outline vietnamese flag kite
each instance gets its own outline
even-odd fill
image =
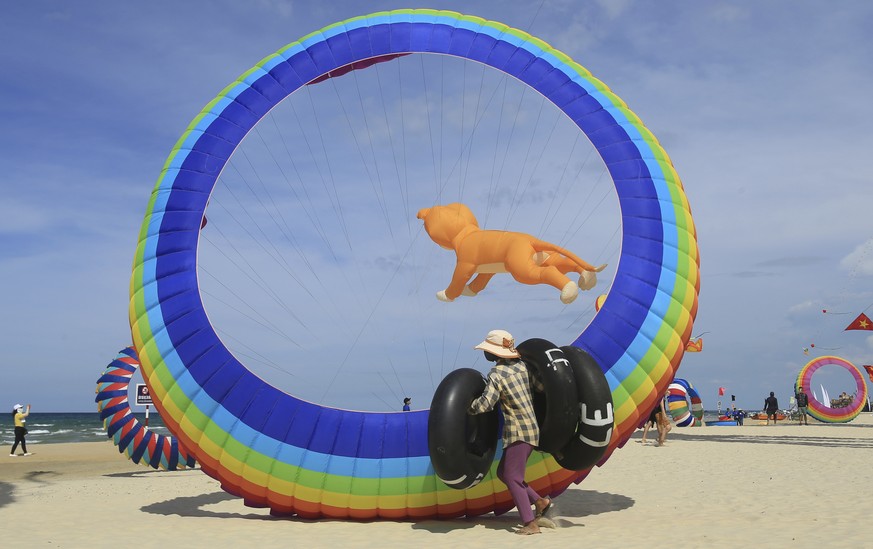
[[[873,321],[863,313],[862,313],[846,327],[844,331],[853,330],[862,330],[873,331]]]
[[[871,381],[873,381],[873,365],[865,365],[862,367],[866,370]]]

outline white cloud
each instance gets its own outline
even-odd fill
[[[840,267],[849,272],[850,276],[873,276],[873,238],[859,245],[849,254],[840,260]]]

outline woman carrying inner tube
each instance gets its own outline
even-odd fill
[[[499,401],[503,411],[504,421],[502,438],[504,451],[497,468],[497,475],[507,486],[524,524],[516,533],[522,535],[541,533],[536,521],[551,505],[550,498],[541,496],[524,481],[527,460],[533,449],[539,442],[539,430],[532,401],[531,386],[540,391],[544,390],[541,381],[530,375],[515,346],[514,337],[504,330],[492,330],[475,349],[483,350],[487,360],[496,363],[487,375],[486,387],[482,395],[471,403],[467,413],[474,415],[492,410]],[[536,509],[536,516],[531,508],[532,503]]]

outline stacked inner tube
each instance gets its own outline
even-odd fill
[[[690,426],[703,426],[703,407],[701,398],[695,388],[687,381],[683,379],[675,378],[668,388],[667,403],[668,410],[676,425],[681,427]]]
[[[474,486],[482,481],[494,460],[499,436],[498,415],[496,409],[486,413],[474,415],[467,414],[467,409],[472,401],[483,393],[486,385],[484,377],[475,369],[463,368],[449,373],[439,385],[434,395],[428,420],[428,443],[435,473],[447,486],[457,489],[464,489]]]
[[[543,392],[533,391],[534,406],[540,431],[539,450],[553,455],[560,466],[570,470],[585,470],[596,464],[604,454],[611,439],[614,423],[612,396],[605,376],[592,357],[582,350],[573,346],[560,347],[546,340],[536,338],[523,341],[517,348],[531,375],[537,377],[543,384]],[[487,380],[476,370],[464,368],[449,373],[438,386],[431,404],[428,422],[428,446],[435,473],[447,486],[457,489],[467,489],[494,475],[494,465],[503,453],[498,451],[500,436],[497,409],[473,416],[467,414],[470,403],[482,394]]]
[[[131,411],[128,399],[128,389],[130,381],[140,364],[135,351],[131,346],[120,351],[115,358],[106,368],[98,380],[95,400],[108,437],[113,441],[120,453],[124,453],[132,462],[157,469],[172,470],[191,468],[196,465],[195,458],[186,451],[174,438],[154,433],[139,422]]]
[[[568,442],[554,456],[559,465],[566,469],[579,471],[588,469],[599,463],[605,452],[612,437],[614,425],[614,416],[612,396],[607,380],[601,368],[590,355],[578,347],[565,346],[561,348],[572,367],[577,391],[577,401],[579,408],[579,420],[575,431]]]
[[[567,443],[575,431],[579,416],[578,396],[573,371],[569,361],[560,347],[544,339],[535,338],[524,341],[516,347],[531,376],[535,376],[543,383],[544,392],[532,391],[533,402],[540,433],[538,450],[552,454],[561,450]]]

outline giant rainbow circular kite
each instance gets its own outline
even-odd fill
[[[251,372],[224,346],[204,311],[197,280],[197,251],[202,217],[218,176],[245,135],[285,97],[318,78],[410,53],[447,54],[488,65],[527,84],[561,109],[592,142],[611,174],[620,204],[622,228],[621,258],[606,303],[573,344],[588,352],[603,369],[613,395],[616,428],[601,465],[617,447],[624,445],[640,422],[657,403],[675,373],[692,330],[699,287],[699,264],[695,229],[683,187],[666,152],[634,113],[600,81],[563,53],[527,33],[492,21],[451,12],[421,9],[381,12],[336,23],[306,36],[267,57],[228,86],[196,116],[169,155],[152,194],[139,237],[131,281],[130,318],[133,337],[147,384],[166,425],[195,455],[203,470],[251,506],[269,507],[272,514],[340,518],[444,518],[506,512],[514,506],[508,492],[491,471],[481,483],[465,491],[449,489],[435,477],[427,446],[427,410],[403,413],[369,413],[326,407],[299,399],[265,383]],[[535,452],[528,464],[528,482],[541,493],[557,495],[589,473],[562,469],[550,455]]]
[[[799,372],[795,386],[802,387],[808,398],[809,403],[808,411],[811,416],[820,421],[828,423],[843,423],[852,421],[859,415],[867,401],[868,389],[861,372],[856,366],[847,360],[834,356],[822,356],[809,361]],[[850,373],[856,384],[853,403],[849,406],[838,408],[833,408],[817,400],[812,391],[811,383],[813,374],[822,366],[836,366],[842,368]]]

